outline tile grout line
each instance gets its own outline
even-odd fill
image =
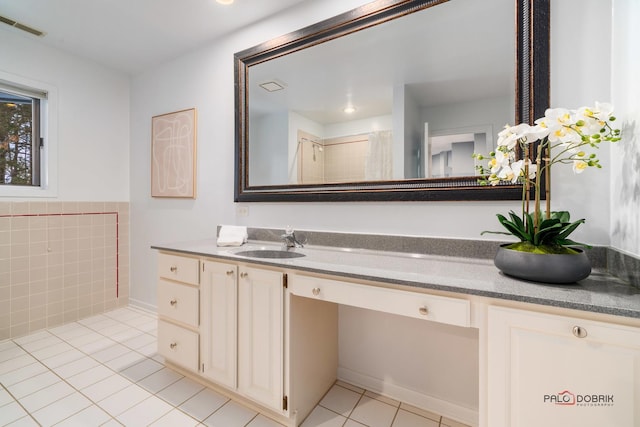
[[[94,402],[91,398],[71,384],[57,372],[55,370],[44,363],[43,362],[44,359],[34,356],[31,352],[26,349],[20,344],[12,340],[16,346],[20,347],[26,353],[32,357],[40,364],[46,368],[48,372],[50,372],[57,377],[63,382],[76,392],[78,393],[88,400],[91,404],[96,406],[103,410],[112,420],[117,421],[117,420],[114,416],[103,409],[98,403],[99,402]],[[75,346],[67,342],[66,340],[47,330],[50,335],[55,337],[60,340],[64,343],[70,346],[74,349],[82,353],[86,356],[90,358],[106,368],[111,370],[114,374],[118,374],[117,372],[102,363],[94,358],[89,354],[81,350]],[[70,395],[65,395],[56,400],[51,402],[43,407],[33,412],[43,409],[56,403]],[[83,408],[61,420],[56,423],[57,424],[81,412],[87,408],[92,405]],[[46,388],[52,385],[45,387],[27,395],[26,397]],[[31,417],[33,419],[40,425],[30,412],[26,411]],[[73,364],[74,360],[67,362]],[[78,374],[86,371],[87,370],[76,373]],[[92,329],[92,331],[99,333],[99,332]],[[54,357],[63,353],[51,356]],[[72,323],[80,323],[76,321]],[[38,341],[39,340],[35,340],[31,342]],[[103,337],[108,338],[106,337],[101,334]],[[67,365],[64,364],[60,366]]]
[[[77,392],[89,401],[91,404],[96,406],[102,410],[114,421],[119,422],[116,417],[112,414],[103,409],[100,405],[80,390],[71,384],[64,378],[59,375],[55,370],[47,365],[39,358],[35,356],[29,351],[23,347],[23,345],[18,343],[14,340],[10,340],[18,347],[21,348],[24,352],[32,357],[49,371],[70,387],[76,392]],[[66,339],[62,338],[49,330],[45,329],[48,334],[58,339],[86,356],[90,358],[111,371],[116,375],[121,375],[121,373],[113,369],[104,363],[94,358],[91,354],[84,351],[74,345],[69,343]],[[137,353],[143,357],[147,360],[153,360],[153,359],[119,342],[113,340],[100,332],[100,330],[94,329],[89,326],[78,321],[75,321],[70,324],[76,324],[85,327],[93,332],[98,334],[107,339],[111,340],[115,344],[123,345],[125,347],[131,352]],[[134,326],[128,324],[112,318],[108,316],[104,316],[111,320],[127,326],[143,333],[148,333],[139,329]],[[87,406],[59,421],[59,423],[81,412],[90,406]],[[37,422],[31,413],[24,408],[17,398],[16,400],[12,393],[11,395],[25,411],[29,416]],[[39,410],[54,404],[68,396],[64,396],[50,403],[41,408],[37,409]],[[152,396],[156,396],[156,393],[148,393],[151,395],[142,401],[146,400]],[[89,369],[78,372],[72,376],[74,376],[93,368],[89,368]],[[117,393],[117,391],[107,396],[105,396],[103,400]],[[131,381],[132,385],[137,385],[137,381],[135,382]],[[141,380],[153,374],[153,373],[141,378]],[[133,406],[131,408],[127,408],[123,413],[132,408]],[[179,410],[178,406],[174,406],[174,408]],[[94,317],[103,315],[104,314],[99,314]],[[72,363],[75,361],[70,361],[66,363]],[[157,397],[159,398],[166,402],[163,398]],[[52,355],[53,358],[58,355]],[[188,413],[184,415],[190,416]],[[34,340],[34,342],[39,340]],[[60,366],[67,365],[64,364]],[[65,353],[63,352],[58,354]],[[43,389],[37,390],[39,391]]]
[[[8,390],[4,384],[0,383],[0,386],[10,395],[14,402],[20,406],[24,411],[27,415],[29,417],[39,426],[41,426],[41,424],[32,416],[31,412],[26,409],[10,390]],[[17,419],[12,421],[10,422],[13,423],[26,417],[21,417]]]
[[[117,417],[132,409],[153,397],[167,404],[170,409],[149,423],[156,423],[175,410],[202,426],[206,420],[223,409],[231,402],[236,402],[224,395],[225,402],[205,417],[202,421],[186,412],[179,407],[203,391],[199,391],[176,404],[162,398],[159,393],[181,380],[188,377],[178,373],[181,378],[168,384],[163,384],[160,390],[152,391],[139,383],[166,368],[172,370],[162,364],[162,362],[147,354],[137,351],[149,345],[145,344],[138,349],[131,348],[123,343],[139,336],[148,335],[157,341],[157,336],[153,334],[153,330],[140,329],[141,326],[153,321],[155,316],[151,313],[143,312],[123,307],[110,312],[98,314],[91,317],[67,324],[74,326],[56,332],[46,329],[41,337],[20,344],[14,340],[10,340],[15,346],[28,355],[76,392],[88,401],[90,405],[86,406],[58,421],[58,423],[62,423],[93,406],[102,411],[109,417],[106,423],[114,422],[121,423]],[[99,403],[88,397],[84,392],[73,385],[54,370],[84,358],[88,357],[98,365],[67,375],[68,379],[100,366],[106,368],[112,375],[106,378],[113,376],[118,376],[147,392],[149,396],[129,407],[116,416],[102,407]],[[35,343],[40,340],[44,340],[54,338],[67,345],[81,354],[80,358],[68,361],[55,368],[51,368],[43,362],[44,359],[37,358],[31,353],[47,347],[36,348],[36,350],[28,351],[24,348],[30,343]],[[98,360],[93,356],[102,349],[89,353],[72,344],[69,340],[91,334],[95,334],[100,337],[95,341],[90,341],[96,343],[101,340],[108,340],[106,349],[113,346],[122,346],[126,348],[127,352],[105,361]],[[318,403],[315,407],[321,407],[345,419],[342,425],[348,424],[349,420],[362,424],[358,420],[351,418],[356,408],[362,401],[364,396],[396,408],[391,425],[397,420],[402,404],[400,401],[397,406],[378,399],[374,396],[367,396],[367,389],[355,386],[351,388],[338,383],[341,380],[336,380],[332,386],[349,391],[359,395],[357,400],[346,416]],[[161,364],[160,368],[139,378],[133,370],[131,372],[132,378],[122,372],[136,365],[149,362]],[[136,354],[141,356],[141,360],[129,364],[118,370],[107,365],[107,362],[128,354]],[[123,338],[114,339],[102,332],[106,330],[122,325],[134,331],[136,335],[127,338],[127,334],[122,334]],[[256,413],[243,426],[250,427],[262,415],[271,420],[261,412],[251,410]],[[409,412],[435,422],[440,427],[447,427],[443,422],[444,417],[440,415],[438,421],[407,410]],[[33,420],[39,424],[33,415],[7,390],[10,395],[29,416]],[[37,410],[48,407],[71,395],[69,394]],[[107,396],[102,397],[100,401],[108,398],[123,390],[119,390]],[[52,355],[46,358],[52,358],[71,350],[65,350],[60,353]],[[74,334],[76,329],[87,332],[79,335]],[[83,389],[104,380],[102,379],[85,386]],[[38,390],[28,393],[30,395],[40,390]],[[111,336],[118,336],[118,332]],[[66,334],[70,338],[63,338]],[[125,317],[124,321],[118,318]],[[86,322],[82,322],[89,319],[93,320]],[[83,346],[91,343],[82,343]],[[324,396],[330,392],[331,387]],[[32,375],[28,378],[36,377]],[[132,316],[128,317],[130,312]],[[20,381],[29,379],[25,378]]]

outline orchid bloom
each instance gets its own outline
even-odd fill
[[[578,153],[572,157],[573,161],[573,171],[575,174],[579,174],[583,172],[589,165],[589,163],[585,160],[584,159],[585,154],[584,152],[580,152]]]
[[[509,154],[506,153],[500,150],[496,150],[495,155],[489,163],[490,169],[492,173],[495,173],[501,169],[509,166]]]
[[[612,116],[613,108],[610,104],[596,102],[594,107],[582,107],[577,110],[570,110],[562,108],[546,109],[544,117],[535,120],[535,126],[524,123],[514,126],[506,125],[498,135],[497,146],[488,163],[488,168],[480,168],[487,173],[486,179],[488,183],[495,186],[503,180],[515,184],[520,180],[530,181],[537,185],[536,178],[539,172],[551,167],[554,163],[572,163],[574,172],[580,173],[590,166],[600,167],[595,154],[587,155],[581,150],[587,143],[594,147],[603,140],[615,142],[620,139],[620,130],[611,128],[609,122],[616,119]],[[527,159],[516,160],[517,150],[524,151],[526,145],[541,140],[540,150],[545,147],[550,158],[543,163],[540,157],[534,161]],[[538,156],[542,156],[542,151],[538,151]],[[555,149],[557,154],[551,154]],[[524,175],[527,170],[528,176]]]

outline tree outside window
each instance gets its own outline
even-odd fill
[[[39,163],[40,141],[38,129],[39,121],[39,99],[15,94],[0,90],[0,185],[39,185]]]

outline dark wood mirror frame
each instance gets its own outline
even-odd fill
[[[241,202],[382,201],[451,201],[474,200],[519,200],[522,196],[522,188],[518,185],[480,186],[474,176],[467,177],[418,179],[391,181],[374,181],[334,184],[300,185],[249,186],[248,102],[247,83],[249,67],[267,61],[412,13],[443,3],[449,0],[378,0],[353,10],[234,54],[235,88],[235,176],[234,201]],[[515,116],[516,123],[526,122],[530,123],[536,118],[542,116],[549,105],[549,69],[550,7],[549,0],[514,0],[516,4],[516,65]]]

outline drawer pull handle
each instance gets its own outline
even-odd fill
[[[171,349],[175,349],[177,347],[177,343],[172,343],[169,345]]]
[[[321,290],[319,289],[321,288],[316,287],[312,289],[312,293],[314,296],[318,296],[319,295]]]
[[[178,269],[177,266],[171,266],[170,269],[170,271],[174,273],[177,272]]]
[[[177,300],[176,299],[172,299],[170,302],[171,307],[172,306],[175,306],[177,304]]]
[[[234,274],[234,271],[232,270],[228,270],[227,272],[226,270],[226,275],[227,275],[229,276]]]
[[[579,326],[574,326],[572,330],[574,336],[578,338],[585,338],[587,335],[587,330]]]
[[[241,272],[240,275],[241,278],[245,278],[248,277],[248,273],[244,272]]]
[[[429,311],[427,307],[425,306],[419,308],[419,313],[422,315],[428,315],[429,313]]]

